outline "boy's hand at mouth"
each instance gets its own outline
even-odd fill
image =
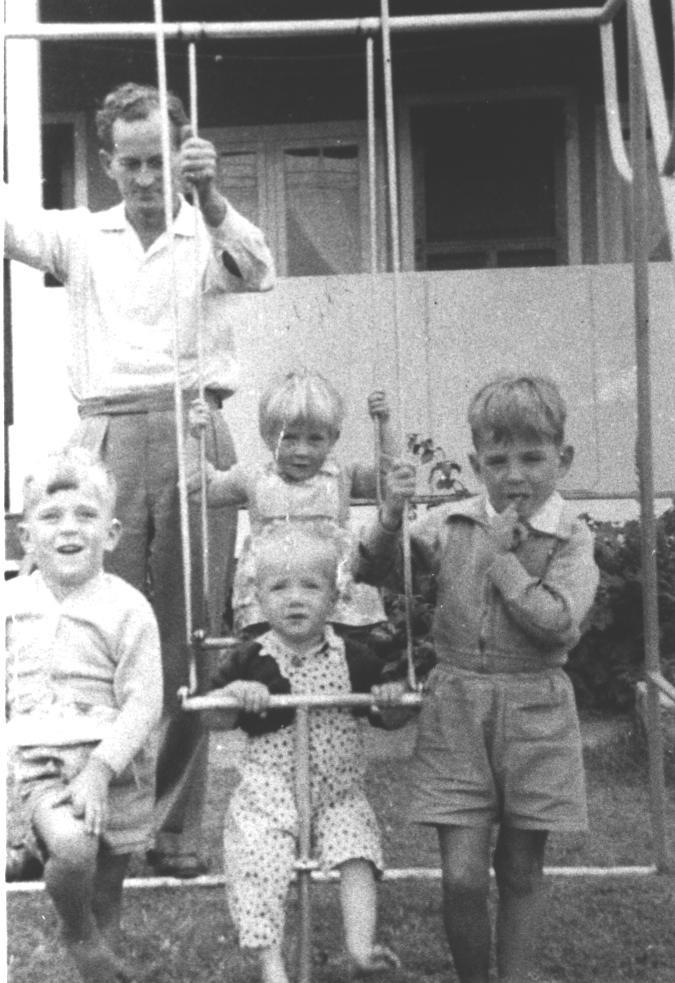
[[[516,504],[511,502],[502,512],[493,516],[490,523],[491,531],[491,536],[496,549],[499,553],[505,553],[516,549],[527,537],[527,526],[520,520]]]

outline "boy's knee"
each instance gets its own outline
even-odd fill
[[[542,867],[537,856],[529,856],[522,853],[516,854],[498,846],[495,851],[493,863],[499,892],[506,891],[518,897],[524,897],[535,892],[541,880],[542,874]]]
[[[451,900],[454,905],[469,904],[483,901],[489,894],[489,873],[466,867],[457,870],[444,870],[442,880],[443,895],[447,900]]]
[[[50,817],[49,823],[40,823],[39,816],[35,823],[36,831],[44,843],[49,860],[53,860],[71,867],[86,870],[96,865],[99,848],[99,838],[86,832],[83,823],[71,815],[63,816],[63,821],[58,821],[56,816]]]

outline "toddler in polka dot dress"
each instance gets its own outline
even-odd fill
[[[362,647],[339,637],[328,624],[337,595],[336,579],[342,549],[334,536],[291,523],[271,528],[253,543],[258,601],[270,628],[265,634],[232,650],[213,680],[220,693],[239,700],[237,724],[248,734],[247,750],[240,768],[241,780],[230,801],[225,821],[224,856],[228,904],[242,947],[256,951],[264,983],[289,983],[282,954],[286,895],[293,875],[298,835],[298,813],[294,792],[294,709],[268,709],[270,694],[371,692],[381,701],[396,701],[406,688],[402,682],[381,683],[382,662]],[[350,708],[331,708],[310,712],[310,775],[311,831],[314,857],[324,870],[338,869],[347,952],[353,977],[371,976],[398,966],[398,959],[388,948],[376,944],[376,879],[384,869],[378,823],[364,792],[364,769],[359,724]],[[389,726],[403,708],[385,707],[367,711],[372,723]]]

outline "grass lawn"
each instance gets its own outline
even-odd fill
[[[539,962],[540,979],[549,983],[672,983],[675,979],[675,876],[561,878],[550,876],[547,882]],[[128,890],[124,908],[125,955],[137,971],[138,983],[253,983],[257,978],[254,962],[239,954],[221,888]],[[646,763],[628,728],[609,743],[586,751],[591,821],[590,835],[551,838],[548,865],[648,865],[652,863]],[[380,889],[380,937],[403,957],[403,970],[386,974],[389,983],[456,983],[441,926],[438,881],[383,882]],[[56,944],[56,920],[43,893],[8,896],[8,983],[75,983],[78,979]],[[381,822],[389,867],[438,866],[434,833],[405,825],[406,734],[391,735],[395,757],[372,757],[369,765],[370,795]],[[314,983],[346,981],[336,884],[322,883],[313,886]],[[206,818],[206,836],[214,872],[219,869],[222,810],[236,778],[232,769],[232,738],[214,731],[211,782]],[[293,946],[297,912],[293,895],[289,903],[289,946]],[[670,824],[675,813],[675,784],[669,776]],[[135,875],[149,874],[139,859],[132,870]],[[384,753],[381,738],[370,754]]]

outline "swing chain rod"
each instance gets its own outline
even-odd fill
[[[186,637],[187,644],[191,645],[193,632],[192,587],[190,538],[183,422],[184,417],[180,359],[180,332],[176,283],[176,262],[173,211],[173,185],[171,169],[171,139],[166,68],[166,57],[162,0],[153,0],[155,17],[154,32],[156,55],[161,126],[162,166],[166,235],[173,274],[172,278],[171,305],[173,328],[174,395],[176,427],[176,450],[178,470],[178,481]],[[190,665],[190,688],[196,688],[195,666]]]
[[[389,6],[388,0],[380,0],[380,7],[382,30],[382,62],[385,112],[385,135],[390,228],[393,316],[395,331],[395,361],[396,383],[399,411],[399,432],[401,449],[405,441],[405,421],[406,417],[405,396],[402,380],[403,337],[399,306],[399,276],[401,268],[398,193],[394,112],[392,63]],[[406,641],[407,681],[410,689],[414,691],[417,687],[413,649],[412,616],[412,603],[413,583],[410,535],[410,507],[407,503],[403,510],[401,536],[403,560],[405,633]]]
[[[210,567],[207,483],[206,432],[202,429],[199,436],[200,511],[201,545],[202,600],[202,624],[209,624]],[[195,295],[196,313],[196,349],[198,396],[203,401],[205,397],[204,366],[204,328],[203,305],[201,290],[197,290]],[[199,129],[198,112],[197,60],[195,43],[191,42],[188,46],[189,100],[190,114],[191,135],[197,138]],[[194,190],[194,212],[195,228],[194,243],[195,283],[200,284],[202,277],[200,257],[200,243],[201,219],[196,189]]]

